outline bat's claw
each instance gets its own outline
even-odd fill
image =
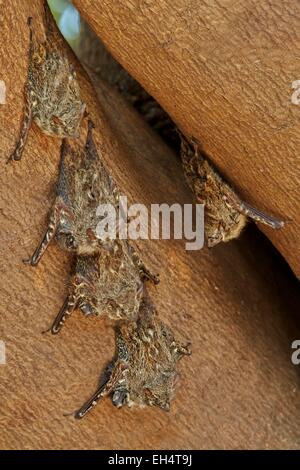
[[[75,412],[65,413],[63,413],[63,416],[66,417],[72,416],[76,418],[76,410]]]
[[[43,335],[51,331],[52,327],[49,328],[45,330],[43,330],[42,329],[41,334],[43,334]]]
[[[151,274],[150,280],[156,285],[158,285],[160,282],[159,274],[153,274],[152,276]]]
[[[26,258],[21,261],[26,265],[35,266],[36,266],[37,262],[36,264],[31,256],[30,258]]]

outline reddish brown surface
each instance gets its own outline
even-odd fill
[[[195,253],[185,253],[183,241],[140,242],[144,258],[153,269],[161,272],[161,285],[150,290],[162,319],[171,325],[179,338],[192,340],[194,354],[180,363],[181,385],[169,414],[156,409],[132,410],[117,410],[107,398],[85,419],[79,422],[62,414],[74,410],[94,391],[100,371],[114,353],[112,326],[100,319],[86,318],[76,312],[58,337],[40,334],[49,325],[65,297],[70,259],[53,244],[38,267],[34,269],[23,265],[21,260],[32,252],[45,226],[46,214],[52,199],[51,189],[57,177],[60,141],[45,136],[34,126],[22,162],[9,165],[5,164],[18,133],[23,104],[23,88],[26,72],[28,41],[26,18],[33,13],[38,22],[39,15],[34,1],[13,0],[5,4],[3,20],[3,41],[0,53],[1,78],[6,81],[8,92],[6,105],[0,105],[0,156],[1,162],[0,205],[1,222],[0,241],[0,290],[1,296],[0,339],[6,342],[7,365],[0,365],[0,447],[12,449],[113,448],[151,449],[240,448],[300,448],[299,414],[300,410],[299,383],[299,369],[290,363],[291,341],[300,337],[300,331],[291,317],[298,312],[300,296],[298,285],[274,256],[268,245],[254,229],[247,232],[240,241]],[[121,189],[134,202],[190,202],[190,194],[183,181],[180,165],[171,153],[118,97],[99,84],[100,106],[85,78],[79,73],[82,92],[96,126],[96,142]]]
[[[75,0],[74,3],[115,57],[157,100],[186,133],[198,139],[217,166],[247,202],[271,214],[293,220],[293,224],[276,233],[271,229],[260,226],[290,264],[295,273],[300,277],[299,259],[300,255],[300,167],[299,163],[300,141],[299,125],[300,107],[291,102],[293,81],[300,79],[299,61],[300,45],[300,3],[294,0],[272,1],[243,0],[238,2],[234,0],[204,2],[180,0],[125,0],[121,2],[113,2],[109,0]]]

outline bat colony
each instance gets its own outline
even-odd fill
[[[148,280],[155,284],[159,282],[157,275],[152,274],[139,255],[126,240],[119,239],[102,241],[96,235],[96,209],[99,204],[113,204],[117,209],[119,193],[97,150],[93,135],[93,121],[87,117],[75,72],[63,51],[63,40],[55,25],[47,5],[45,3],[45,42],[39,42],[35,34],[32,18],[28,20],[30,38],[28,76],[25,91],[25,110],[18,141],[8,161],[20,160],[33,120],[45,134],[62,139],[60,168],[55,197],[45,233],[32,256],[24,262],[36,267],[50,243],[55,240],[62,249],[73,252],[76,260],[74,271],[70,276],[68,294],[50,329],[56,335],[76,308],[86,315],[106,316],[115,321],[115,357],[107,368],[104,380],[94,394],[75,414],[75,418],[82,418],[103,397],[110,395],[115,406],[120,407],[124,405],[157,406],[168,411],[178,380],[177,363],[182,356],[190,354],[189,344],[183,345],[175,339],[171,330],[163,323],[150,298],[145,285]],[[249,218],[266,224],[276,229],[283,226],[284,222],[264,214],[242,201],[200,152],[196,143],[190,143],[181,135],[181,156],[185,175],[197,201],[205,205],[205,236],[209,247],[238,237]],[[86,141],[84,146],[76,140],[81,126],[86,127]]]

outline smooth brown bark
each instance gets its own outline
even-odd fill
[[[255,230],[244,234],[241,240],[211,251],[185,252],[184,241],[145,241],[138,243],[143,256],[150,266],[161,273],[161,284],[150,291],[162,319],[171,325],[177,336],[192,341],[194,354],[180,363],[181,386],[169,414],[157,409],[131,410],[127,409],[117,410],[107,398],[81,422],[62,415],[75,409],[95,390],[100,372],[113,354],[114,346],[112,326],[100,318],[85,318],[79,312],[73,315],[59,336],[41,335],[41,331],[49,326],[65,297],[67,280],[71,260],[53,244],[37,268],[23,266],[21,259],[31,254],[45,227],[47,213],[52,201],[52,190],[58,171],[60,141],[43,135],[36,126],[31,131],[29,141],[21,162],[9,165],[5,163],[17,137],[24,102],[23,89],[26,75],[28,43],[27,16],[33,15],[37,24],[41,21],[41,10],[35,1],[12,0],[6,3],[2,13],[1,77],[7,84],[7,103],[0,106],[1,156],[0,208],[1,220],[0,242],[1,272],[0,340],[6,343],[7,365],[0,365],[0,447],[11,449],[91,449],[256,448],[300,448],[299,417],[299,369],[291,364],[291,342],[300,337],[300,331],[290,315],[297,312],[300,298],[298,285]],[[180,165],[171,152],[143,122],[119,97],[99,81],[97,87],[99,102],[86,78],[77,64],[82,93],[96,127],[95,136],[98,148],[124,194],[133,202],[149,204],[153,202],[191,202],[190,194],[183,181]]]
[[[300,278],[300,212],[299,208],[300,192],[300,167],[299,163],[300,141],[299,125],[300,121],[300,105],[292,104],[293,83],[300,78],[299,64],[300,42],[300,3],[293,0],[273,1],[242,0],[238,2],[234,0],[202,2],[188,2],[184,0],[125,0],[112,2],[108,0],[75,0],[74,3],[117,60],[125,67],[162,106],[185,133],[198,139],[209,156],[245,200],[260,209],[279,217],[293,220],[292,224],[279,231],[259,226],[286,258],[296,275]]]

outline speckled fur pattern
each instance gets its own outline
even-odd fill
[[[61,207],[61,217],[57,227],[56,238],[61,247],[68,250],[75,251],[81,255],[93,254],[98,249],[100,244],[104,245],[109,250],[113,250],[114,242],[109,240],[105,242],[96,237],[96,228],[100,219],[96,217],[96,210],[99,204],[110,204],[117,209],[118,201],[118,195],[115,185],[113,181],[99,157],[94,143],[90,128],[85,148],[70,144],[65,141],[62,143],[60,174],[57,191],[57,197],[55,205]]]
[[[276,219],[261,212],[242,201],[232,188],[223,179],[208,160],[199,150],[197,143],[190,144],[181,134],[181,155],[184,172],[187,182],[194,194],[197,202],[205,205],[205,234],[208,247],[212,247],[221,242],[226,242],[238,237],[245,226],[249,218],[267,225],[275,229],[282,228],[286,222]]]
[[[125,405],[130,407],[135,406],[141,407],[150,406],[157,406],[168,412],[170,408],[170,403],[174,395],[179,376],[175,366],[180,358],[191,353],[189,344],[184,345],[175,340],[173,333],[167,326],[158,319],[157,312],[146,294],[141,304],[138,321],[119,322],[116,327],[116,355],[108,370],[108,377],[95,393],[76,413],[76,418],[82,418],[95,406],[102,397],[111,395],[114,406],[121,407]]]
[[[79,85],[77,81],[76,74],[60,46],[62,39],[45,1],[45,22],[46,38],[45,42],[39,42],[36,36],[33,25],[33,19],[29,17],[28,22],[30,30],[30,40],[28,74],[25,90],[25,111],[18,142],[9,160],[20,160],[25,146],[32,121],[34,121],[45,134],[60,138],[65,137],[78,138],[80,124],[85,110],[85,106],[81,99]]]
[[[101,250],[97,255],[84,257],[82,256],[77,257],[75,280],[75,285],[78,286],[76,294],[81,299],[79,306],[84,313],[88,314],[105,315],[114,320],[124,319],[135,320],[138,312],[143,288],[143,283],[139,273],[128,251],[124,245],[122,240],[115,244],[116,249],[111,253],[105,250]]]

